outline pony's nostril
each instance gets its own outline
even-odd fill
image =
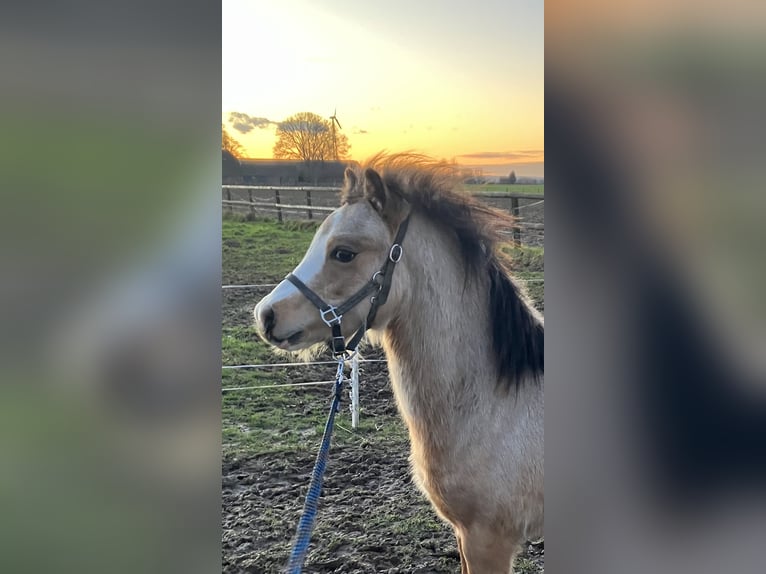
[[[275,314],[273,308],[268,308],[265,312],[264,321],[265,327],[267,332],[271,332],[276,322],[275,318]]]
[[[275,318],[275,314],[273,308],[269,307],[261,308],[259,315],[260,322],[262,326],[265,333],[269,334],[273,329],[276,321]]]

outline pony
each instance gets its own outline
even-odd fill
[[[360,166],[346,168],[340,207],[329,215],[318,229],[304,257],[290,276],[257,304],[254,311],[256,327],[261,337],[278,349],[305,355],[325,347],[337,334],[303,288],[334,309],[343,307],[342,324],[346,341],[353,331],[366,331],[369,341],[383,346],[398,410],[410,434],[412,477],[440,517],[454,528],[463,574],[507,574],[524,541],[542,537],[543,517],[544,402],[544,320],[509,273],[508,261],[499,249],[513,218],[462,191],[453,166],[416,154],[378,154]],[[384,304],[377,306],[375,297],[356,297],[395,256],[398,263],[385,279],[388,286]],[[354,306],[345,305],[353,296]]]

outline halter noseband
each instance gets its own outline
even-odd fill
[[[285,278],[298,288],[308,300],[318,308],[322,319],[332,330],[331,346],[334,355],[339,356],[348,351],[354,351],[377,314],[378,308],[387,301],[392,281],[393,272],[396,264],[400,261],[403,255],[402,242],[406,233],[410,217],[409,215],[401,222],[385,262],[380,270],[374,273],[372,277],[366,284],[347,300],[338,306],[329,305],[295,275],[291,273]],[[373,294],[370,300],[372,305],[365,321],[346,346],[340,327],[342,316],[371,294]]]

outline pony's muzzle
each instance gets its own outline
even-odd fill
[[[254,311],[257,330],[262,338],[273,345],[283,349],[287,349],[296,344],[302,339],[304,333],[301,329],[283,334],[275,334],[277,323],[277,316],[274,307],[264,301],[257,305]]]

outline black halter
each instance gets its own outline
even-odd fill
[[[378,308],[387,301],[392,281],[393,272],[396,264],[400,261],[403,255],[402,242],[406,233],[409,221],[409,214],[400,225],[384,264],[361,289],[340,305],[336,306],[330,305],[325,302],[310,288],[292,273],[288,274],[286,279],[294,285],[319,309],[321,318],[332,330],[331,348],[335,356],[341,355],[347,350],[353,352],[376,316]],[[365,321],[346,346],[341,330],[341,322],[342,316],[371,294],[371,307]]]

